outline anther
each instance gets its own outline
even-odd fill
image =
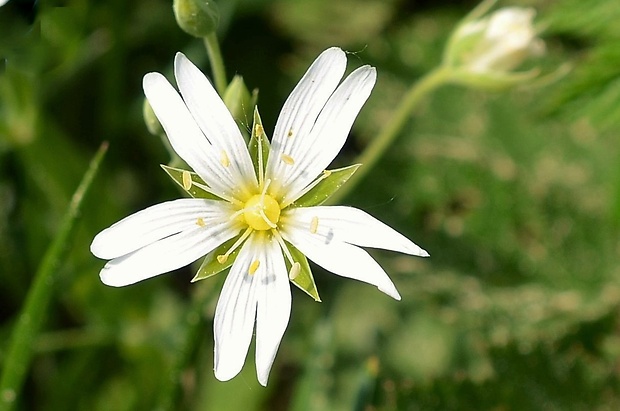
[[[225,167],[228,167],[230,164],[229,158],[224,150],[222,150],[221,153],[220,160],[221,164]]]
[[[192,184],[192,180],[190,172],[186,170],[183,170],[182,173],[182,182],[183,188],[187,191],[191,188]]]
[[[261,136],[263,133],[263,129],[262,125],[258,124],[256,124],[255,129],[255,135],[257,136]]]
[[[258,260],[256,260],[252,262],[249,267],[248,272],[249,275],[253,275],[256,272],[260,265],[260,261]]]
[[[286,154],[281,154],[281,160],[288,165],[293,165],[295,161],[294,160],[292,157]]]
[[[207,226],[206,225],[206,223],[205,223],[203,218],[201,217],[199,217],[196,222],[197,225],[201,227]]]
[[[319,220],[317,216],[314,216],[311,221],[310,226],[310,231],[313,235],[314,234],[316,233],[318,228]]]
[[[301,270],[301,266],[299,262],[294,262],[292,266],[291,267],[289,274],[289,278],[291,281],[295,279],[299,274]]]
[[[221,254],[223,255],[218,255],[216,258],[219,263],[221,264],[225,264],[228,258],[228,255],[226,254]]]

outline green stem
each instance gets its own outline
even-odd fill
[[[7,411],[13,408],[29,366],[32,355],[33,345],[44,318],[54,287],[58,270],[68,250],[68,243],[75,228],[75,224],[83,199],[95,176],[109,144],[103,143],[92,160],[80,184],[74,194],[63,218],[58,232],[46,252],[42,261],[39,266],[23,307],[11,336],[6,353],[6,359],[0,380],[0,411]]]
[[[211,65],[214,79],[215,87],[219,94],[223,97],[228,84],[226,77],[226,73],[223,59],[215,31],[204,38],[204,42]]]
[[[417,105],[429,92],[448,81],[450,77],[450,69],[440,65],[439,67],[428,73],[418,81],[410,88],[401,101],[400,105],[392,117],[386,124],[379,134],[368,146],[361,154],[354,163],[362,165],[343,187],[338,190],[327,202],[329,204],[334,204],[339,202],[359,184],[370,170],[374,167],[386,150],[394,141],[407,122],[413,110]]]

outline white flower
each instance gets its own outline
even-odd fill
[[[496,71],[501,72],[507,72],[516,68],[525,61],[528,57],[541,55],[544,50],[544,42],[540,39],[533,25],[533,20],[536,14],[534,9],[528,8],[509,7],[498,10],[487,17],[481,19],[470,21],[459,28],[455,34],[455,49],[459,49],[460,55],[457,59],[472,72],[484,73]],[[459,41],[463,46],[458,46]]]
[[[269,151],[267,141],[258,140],[258,153],[252,154],[228,110],[205,76],[181,52],[176,55],[174,69],[180,93],[159,73],[147,73],[143,82],[145,94],[167,134],[173,148],[198,175],[182,172],[182,185],[191,192],[191,187],[202,190],[206,198],[185,198],[159,204],[133,214],[99,233],[92,242],[91,252],[98,257],[109,260],[100,273],[101,280],[109,286],[125,286],[187,265],[206,255],[216,253],[217,262],[224,268],[234,259],[217,304],[214,322],[215,346],[215,376],[221,380],[229,380],[240,372],[247,354],[256,321],[256,366],[259,382],[265,386],[277,350],[288,323],[291,309],[291,294],[289,282],[307,270],[305,256],[327,270],[339,275],[369,283],[396,299],[401,299],[392,281],[372,257],[360,247],[380,248],[420,256],[429,255],[405,237],[359,209],[341,206],[300,206],[302,197],[332,176],[325,169],[342,148],[355,118],[370,94],[376,79],[376,70],[369,66],[359,67],[340,84],[347,63],[344,51],[331,47],[317,58],[286,101],[277,122]],[[258,125],[254,131],[260,136],[263,127]],[[224,243],[228,251],[218,252]]]

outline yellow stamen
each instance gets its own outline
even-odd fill
[[[245,232],[241,235],[229,249],[225,254],[218,255],[216,258],[219,263],[221,264],[225,264],[230,254],[235,250],[242,244],[243,244],[248,237],[253,231],[252,227],[248,227]]]
[[[196,222],[197,225],[201,227],[207,226],[206,225],[206,223],[205,223],[203,218],[201,217],[199,217]]]
[[[183,170],[182,173],[182,182],[183,188],[187,191],[191,188],[192,184],[192,180],[191,175],[189,171]]]
[[[293,165],[295,161],[294,160],[292,157],[286,154],[281,154],[281,160],[288,165]]]
[[[249,268],[248,273],[249,275],[253,275],[256,272],[260,265],[260,261],[258,260],[256,260],[252,262]]]
[[[225,167],[228,167],[230,164],[229,158],[224,150],[223,149],[221,153],[220,160],[221,164]]]
[[[314,234],[316,233],[318,228],[319,220],[317,216],[314,216],[311,221],[310,226],[310,231],[313,235]]]
[[[295,279],[299,274],[301,270],[301,266],[299,262],[294,262],[292,266],[291,267],[289,274],[289,278],[291,281]]]

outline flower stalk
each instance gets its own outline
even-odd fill
[[[211,65],[213,75],[214,85],[219,95],[223,97],[228,85],[224,62],[219,44],[217,38],[216,33],[213,32],[204,37],[204,42]]]

